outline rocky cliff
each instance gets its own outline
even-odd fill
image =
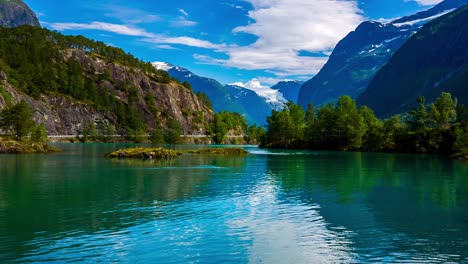
[[[185,134],[206,134],[209,121],[213,118],[214,112],[202,103],[195,93],[178,82],[149,66],[148,70],[144,68],[145,64],[120,50],[80,37],[68,37],[39,28],[24,27],[13,29],[4,29],[1,33],[13,38],[12,42],[0,42],[0,54],[4,54],[0,59],[0,111],[24,99],[33,108],[36,123],[44,123],[50,135],[74,135],[82,133],[84,127],[93,124],[97,127],[110,124],[116,127],[117,133],[125,134],[131,130],[142,129],[149,131],[155,128],[166,128],[169,121],[174,119],[180,123]],[[12,54],[21,54],[24,63]],[[29,43],[24,45],[19,39]],[[8,49],[9,53],[1,52]]]
[[[5,27],[15,27],[23,25],[40,26],[38,19],[33,11],[21,0],[0,0],[0,26]]]

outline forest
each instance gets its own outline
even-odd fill
[[[451,155],[456,158],[466,158],[468,154],[468,112],[463,105],[457,105],[457,98],[452,98],[451,93],[443,93],[432,103],[426,104],[424,97],[418,97],[414,107],[407,113],[393,116],[383,120],[376,117],[373,111],[369,107],[363,106],[357,107],[355,100],[347,96],[340,97],[336,103],[329,103],[315,109],[311,103],[306,111],[292,102],[288,102],[283,110],[279,111],[274,110],[267,120],[267,132],[261,141],[261,147],[272,148],[335,150],[350,151],[391,152],[426,153],[435,153]]]

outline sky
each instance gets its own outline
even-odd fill
[[[81,35],[121,48],[142,60],[150,62],[163,61],[186,68],[198,75],[213,78],[224,84],[235,83],[260,83],[271,86],[282,80],[307,80],[317,73],[326,62],[336,44],[363,21],[367,20],[392,19],[427,9],[442,0],[219,0],[141,0],[135,1],[111,0],[69,0],[65,1],[51,0],[24,0],[35,11],[43,27],[69,35]]]

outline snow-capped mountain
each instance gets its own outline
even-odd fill
[[[175,66],[169,63],[165,62],[153,62],[152,64],[156,69],[161,70],[168,71],[172,68],[175,67]]]
[[[468,0],[445,0],[439,4],[425,11],[389,22],[367,21],[360,24],[357,28],[338,43],[328,61],[317,75],[310,80],[304,83],[300,90],[298,102],[301,106],[306,107],[310,101],[316,105],[334,101],[341,95],[348,95],[355,98],[364,92],[375,75],[390,59],[408,39],[422,28],[424,24],[461,6],[468,3]]]
[[[281,94],[267,87],[263,87],[259,82],[250,82],[247,88],[244,84],[238,85],[224,85],[213,79],[199,76],[187,69],[164,62],[153,62],[152,64],[158,69],[167,71],[171,77],[175,78],[182,82],[186,81],[190,83],[195,92],[204,92],[212,102],[213,108],[216,112],[227,111],[241,113],[249,123],[262,125],[266,124],[266,117],[270,115],[272,110],[282,108],[284,100]]]
[[[259,96],[263,98],[267,104],[271,105],[272,109],[278,110],[282,109],[284,105],[287,101],[284,97],[282,93],[279,91],[266,86],[263,86],[258,79],[252,79],[246,83],[238,82],[231,84],[230,86],[245,88],[254,92]]]
[[[448,92],[458,99],[459,104],[468,105],[468,91],[467,87],[468,77],[468,5],[447,14],[428,23],[417,33],[407,40],[386,65],[375,76],[368,86],[366,91],[358,97],[357,103],[371,107],[377,116],[386,117],[399,113],[405,112],[416,105],[415,101],[420,96],[424,96],[427,102],[432,102],[443,92]]]

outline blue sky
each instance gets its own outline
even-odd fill
[[[37,13],[42,26],[69,35],[81,35],[119,47],[145,61],[164,61],[187,68],[199,75],[214,78],[222,83],[247,82],[255,79],[266,85],[272,85],[281,80],[291,79],[308,80],[321,69],[337,42],[364,20],[389,19],[407,15],[430,7],[441,0],[247,0],[158,0],[118,1],[72,0],[63,1],[51,0],[24,0]]]

